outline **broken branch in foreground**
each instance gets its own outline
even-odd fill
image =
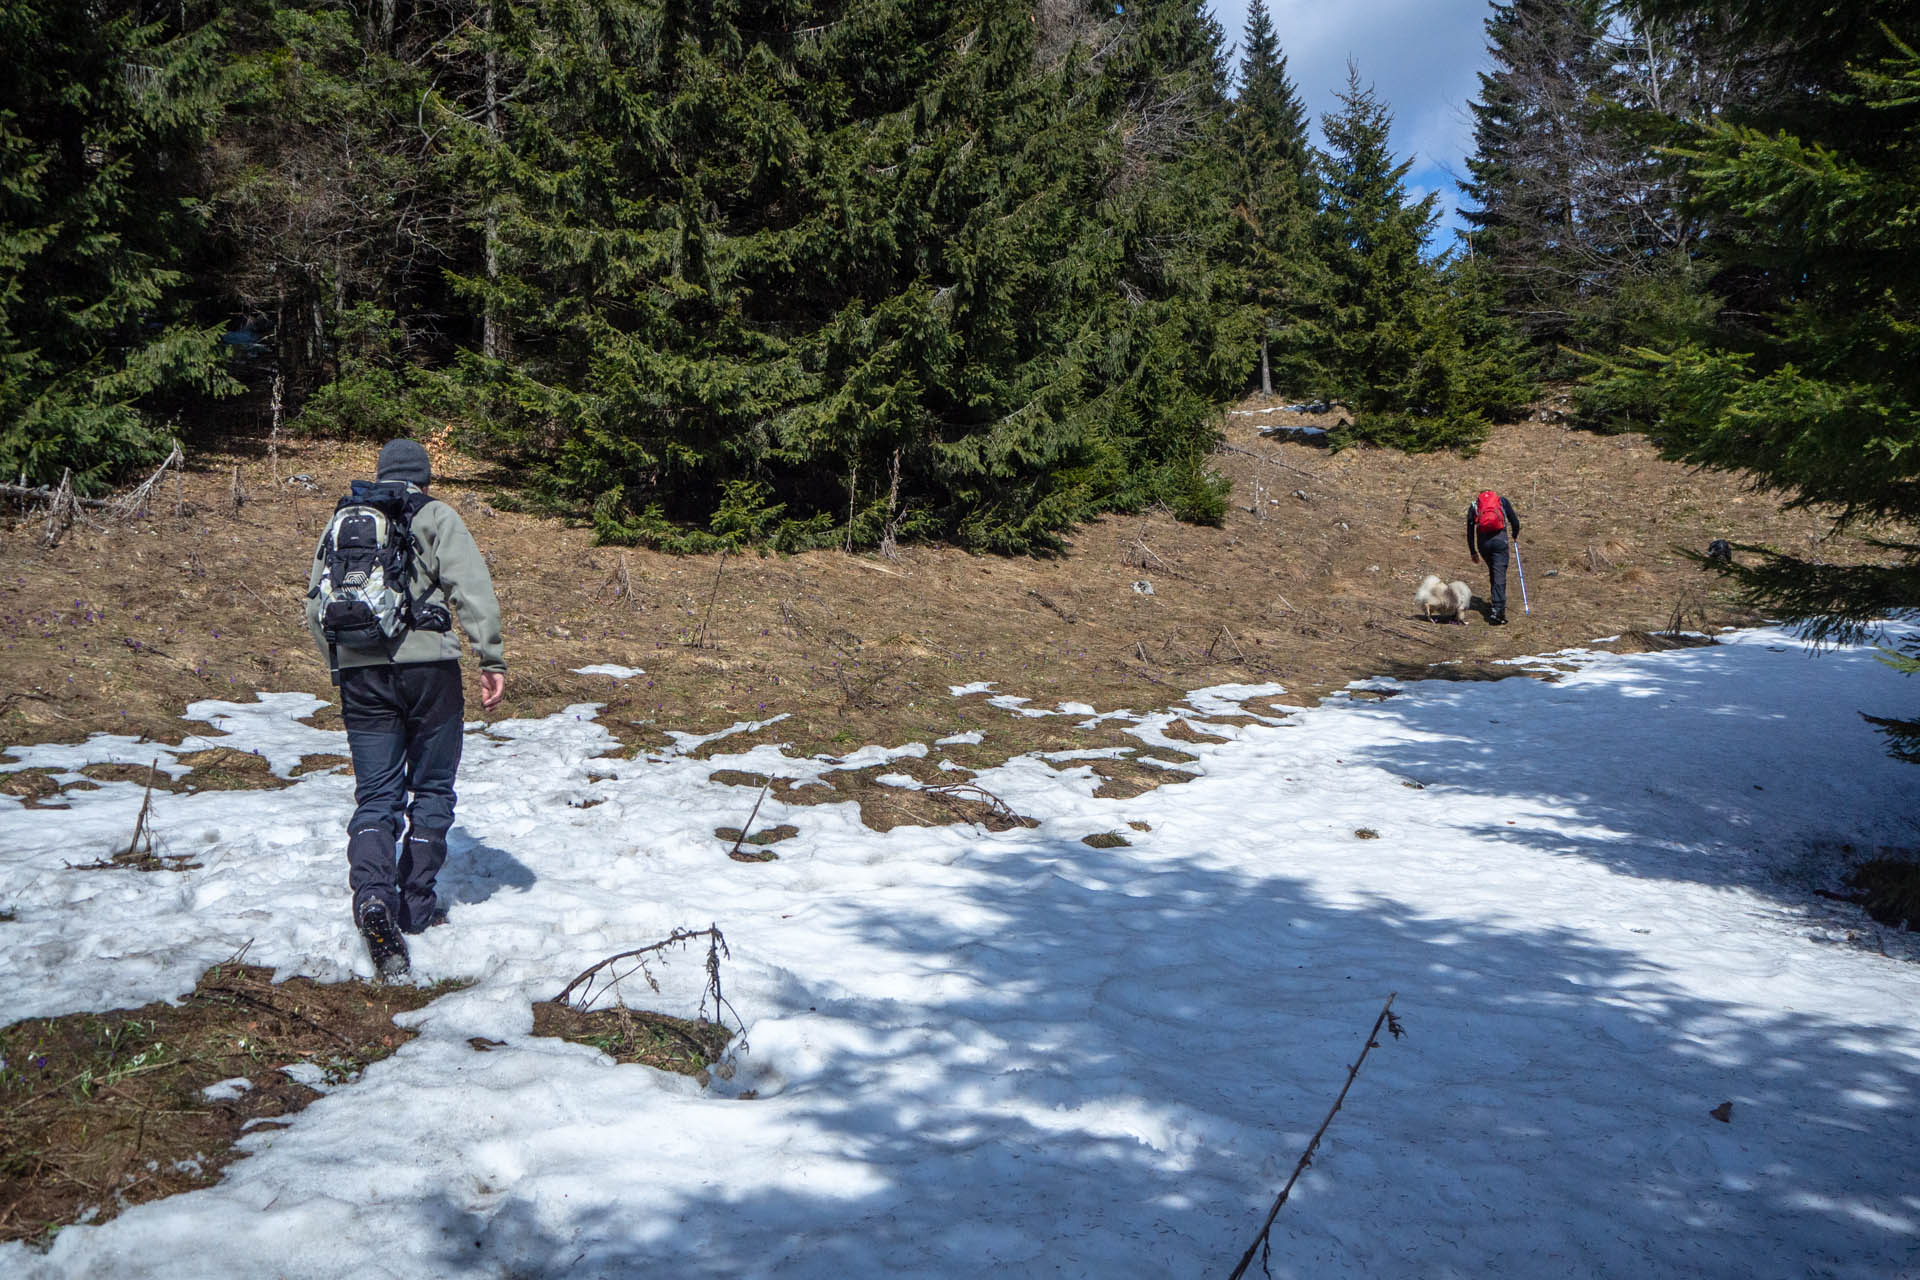
[[[597,999],[609,990],[617,991],[620,981],[638,972],[655,992],[660,989],[646,963],[645,957],[702,937],[709,939],[706,966],[708,979],[699,1010],[702,1019],[706,1017],[707,1001],[711,999],[714,1006],[713,1021],[719,1022],[722,1008],[731,1009],[722,992],[719,965],[722,956],[731,957],[724,938],[716,924],[702,930],[676,929],[666,938],[651,944],[606,957],[579,973],[552,1000],[552,1004],[570,1007],[583,1012],[590,1010]],[[630,959],[634,964],[623,972],[612,973],[614,965]],[[569,1006],[569,998],[578,988],[581,992],[578,1002]]]
[[[1271,1227],[1297,1180],[1309,1165],[1313,1155],[1336,1113],[1340,1110],[1346,1095],[1371,1049],[1378,1046],[1377,1037],[1383,1024],[1397,1040],[1405,1031],[1390,1010],[1397,993],[1391,992],[1368,1036],[1367,1041],[1355,1062],[1348,1067],[1347,1079],[1323,1121],[1299,1159],[1289,1179],[1278,1195],[1259,1233],[1230,1275],[1229,1280],[1240,1280],[1255,1256],[1269,1241]]]

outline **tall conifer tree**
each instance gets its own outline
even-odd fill
[[[184,31],[144,22],[134,3],[80,5],[61,0],[0,1],[0,42],[8,68],[0,78],[0,475],[55,482],[69,468],[82,489],[97,488],[131,465],[151,460],[167,447],[161,413],[167,395],[225,391],[217,328],[193,322],[187,269],[205,240],[197,190],[200,156],[216,106],[209,85],[217,47],[188,5],[178,8],[195,25]]]
[[[1411,200],[1404,181],[1412,160],[1395,160],[1390,147],[1391,115],[1370,86],[1362,86],[1357,69],[1350,68],[1347,88],[1338,95],[1343,108],[1322,118],[1327,148],[1320,161],[1324,193],[1318,224],[1319,252],[1331,275],[1330,302],[1317,321],[1317,340],[1330,388],[1356,415],[1342,437],[1417,449],[1473,445],[1485,436],[1486,423],[1473,406],[1463,375],[1461,331],[1443,301],[1433,266],[1422,256],[1436,219],[1434,193]]]
[[[1262,313],[1260,381],[1262,393],[1272,394],[1276,364],[1282,384],[1297,392],[1311,385],[1317,367],[1309,343],[1302,340],[1310,331],[1304,320],[1325,297],[1326,279],[1310,235],[1316,192],[1312,150],[1306,134],[1306,111],[1291,80],[1264,0],[1252,0],[1242,44],[1238,92],[1232,106],[1227,132],[1235,205],[1241,220],[1240,259],[1248,280],[1249,296]]]
[[[1911,31],[1914,4],[1851,0],[1822,12],[1766,6],[1661,5],[1662,16],[1711,22],[1746,57],[1772,65],[1789,92],[1757,95],[1748,110],[1701,124],[1680,154],[1694,207],[1715,231],[1713,249],[1726,267],[1720,279],[1743,291],[1742,305],[1726,308],[1709,334],[1667,350],[1643,349],[1610,366],[1597,380],[1613,400],[1647,405],[1667,454],[1690,462],[1749,473],[1796,505],[1831,509],[1838,529],[1862,525],[1878,534],[1881,559],[1863,566],[1834,565],[1776,548],[1751,547],[1755,560],[1732,571],[1756,601],[1807,624],[1815,638],[1853,638],[1878,617],[1920,597],[1920,408],[1920,237],[1909,214],[1920,200],[1920,50],[1897,35],[1896,20]],[[1905,753],[1920,752],[1920,725],[1905,725]],[[1908,645],[1904,666],[1920,670],[1920,646]]]
[[[1610,201],[1592,169],[1601,161],[1600,96],[1608,92],[1603,0],[1515,0],[1495,5],[1485,23],[1493,70],[1479,73],[1480,95],[1468,105],[1475,121],[1474,151],[1467,159],[1462,192],[1473,204],[1461,209],[1471,253],[1499,283],[1502,306],[1538,340],[1551,345],[1565,338],[1575,309],[1606,276],[1608,259],[1630,246],[1608,244],[1605,223]]]
[[[449,56],[449,42],[472,15],[435,6],[365,6],[254,1],[224,5],[221,26],[229,49],[223,74],[224,113],[214,147],[212,206],[219,236],[219,284],[251,326],[270,332],[276,403],[303,407],[310,428],[383,436],[404,434],[418,426],[416,362],[444,357],[457,334],[445,333],[449,298],[441,272],[461,260],[455,221],[458,195],[445,169],[441,140],[450,132],[437,86],[461,72]]]
[[[1228,221],[1217,176],[1183,184],[1177,171],[1203,160],[1217,99],[1217,33],[1190,0],[1152,0],[1127,7],[1029,6],[1005,0],[709,6],[599,1],[496,6],[504,57],[519,69],[498,160],[500,278],[463,283],[512,329],[511,358],[472,358],[469,377],[507,408],[503,443],[524,450],[557,497],[592,499],[601,536],[690,547],[763,536],[788,547],[942,532],[979,547],[1034,549],[1100,507],[1161,496],[1199,516],[1219,511],[1220,497],[1201,469],[1215,406],[1242,371],[1251,334],[1218,266]]]

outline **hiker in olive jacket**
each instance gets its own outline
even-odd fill
[[[355,776],[356,808],[348,823],[348,859],[355,918],[384,977],[407,969],[405,944],[392,930],[416,933],[445,920],[434,890],[455,813],[454,783],[461,754],[464,714],[459,639],[449,631],[406,630],[395,647],[356,648],[329,645],[322,628],[318,588],[326,568],[328,548],[324,536],[311,570],[306,617],[316,643],[335,668]],[[410,519],[415,549],[410,578],[416,616],[451,603],[478,658],[483,707],[494,708],[504,697],[505,673],[500,611],[483,555],[458,513],[444,501],[426,500]],[[377,480],[403,482],[422,495],[433,479],[426,449],[411,440],[393,440],[380,450]],[[403,813],[408,823],[396,857]]]

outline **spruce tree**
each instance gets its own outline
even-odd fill
[[[1513,0],[1495,5],[1485,25],[1493,67],[1470,106],[1475,122],[1475,151],[1467,160],[1465,245],[1499,285],[1499,306],[1536,344],[1540,365],[1552,375],[1582,368],[1585,354],[1608,354],[1631,343],[1668,343],[1697,332],[1708,269],[1702,262],[1708,225],[1682,198],[1671,145],[1699,122],[1746,111],[1781,89],[1765,70],[1767,60],[1731,46],[1716,10],[1682,14],[1647,4],[1620,5],[1594,0]]]
[[[1721,33],[1750,58],[1769,61],[1791,92],[1757,96],[1752,109],[1703,123],[1679,153],[1694,207],[1713,229],[1722,282],[1742,292],[1705,335],[1667,349],[1640,349],[1606,368],[1594,381],[1613,402],[1641,405],[1669,457],[1748,474],[1795,505],[1833,511],[1835,528],[1860,527],[1874,536],[1882,556],[1866,566],[1836,565],[1774,547],[1749,547],[1755,558],[1732,571],[1754,601],[1804,623],[1816,640],[1855,639],[1877,618],[1920,599],[1920,545],[1910,531],[1920,516],[1920,336],[1912,321],[1920,302],[1920,238],[1908,213],[1920,199],[1920,52],[1876,19],[1913,18],[1913,6],[1856,0],[1830,12],[1787,12],[1775,7],[1691,8],[1695,17],[1738,21]],[[1909,670],[1920,664],[1920,650],[1908,645],[1903,661]],[[1688,7],[1667,5],[1662,14],[1685,19]]]
[[[471,74],[458,55],[472,14],[433,6],[350,6],[318,0],[254,0],[222,6],[221,30],[229,50],[222,73],[223,111],[212,165],[212,201],[219,246],[217,282],[235,310],[270,338],[276,402],[302,410],[307,429],[387,437],[420,429],[424,412],[419,364],[445,356],[463,332],[441,273],[465,260],[454,217],[459,204],[444,144],[457,127],[444,109],[443,86]]]
[[[1474,148],[1461,189],[1471,203],[1461,209],[1470,253],[1499,284],[1501,306],[1537,341],[1549,347],[1565,339],[1578,308],[1606,282],[1609,258],[1630,253],[1630,246],[1609,244],[1608,197],[1603,190],[1607,151],[1600,118],[1601,96],[1608,92],[1604,4],[1599,0],[1515,0],[1494,6],[1485,24],[1493,70],[1479,73],[1480,95],[1468,105],[1474,119]]]
[[[1311,237],[1317,183],[1303,105],[1290,78],[1264,0],[1252,0],[1243,37],[1238,88],[1226,130],[1233,185],[1232,195],[1241,225],[1237,256],[1248,281],[1248,297],[1262,314],[1260,390],[1272,395],[1276,368],[1282,385],[1296,392],[1310,388],[1318,375],[1306,319],[1325,299],[1327,280]]]
[[[498,196],[498,276],[464,275],[460,287],[510,329],[509,355],[469,355],[464,378],[497,412],[495,443],[520,453],[557,501],[590,501],[601,537],[694,548],[758,537],[789,548],[942,533],[983,549],[1040,550],[1092,511],[1161,497],[1201,517],[1223,505],[1203,466],[1216,406],[1244,370],[1252,333],[1222,264],[1229,217],[1210,165],[1206,136],[1218,107],[1217,33],[1192,3],[1149,0],[1124,11],[975,0],[930,3],[651,5],[603,0],[588,4],[496,5],[498,51],[517,81],[498,139],[467,137]]]
[[[149,463],[167,448],[168,397],[228,391],[216,325],[194,322],[187,269],[204,240],[204,225],[196,196],[201,153],[215,108],[208,82],[217,48],[202,23],[182,30],[144,21],[134,3],[79,5],[59,0],[0,1],[0,41],[8,66],[0,80],[0,476],[52,483],[68,468],[82,490],[98,489],[135,464]]]
[[[1436,219],[1434,194],[1410,201],[1404,180],[1412,161],[1395,161],[1390,148],[1391,114],[1351,66],[1347,88],[1338,95],[1343,108],[1322,118],[1328,148],[1319,161],[1324,191],[1318,224],[1319,252],[1331,275],[1330,301],[1315,325],[1329,389],[1354,412],[1351,425],[1338,434],[1338,442],[1364,440],[1413,450],[1472,446],[1485,437],[1487,422],[1471,405],[1463,372],[1463,337],[1443,298],[1434,267],[1422,256]]]

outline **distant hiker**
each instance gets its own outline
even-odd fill
[[[389,441],[379,453],[376,482],[356,481],[337,506],[313,558],[306,612],[308,625],[338,687],[355,777],[356,809],[347,823],[349,876],[355,921],[381,978],[396,978],[411,965],[404,939],[446,919],[434,892],[456,806],[454,783],[461,754],[464,713],[459,640],[451,634],[450,602],[480,662],[482,705],[493,709],[505,695],[500,611],[483,554],[453,507],[426,494],[432,479],[429,456],[419,443],[405,439]],[[396,855],[403,813],[408,827]]]
[[[1478,493],[1466,512],[1467,543],[1471,559],[1478,564],[1484,557],[1489,573],[1490,584],[1487,619],[1490,625],[1506,625],[1506,593],[1509,553],[1519,539],[1521,524],[1513,507],[1507,499],[1492,490]]]

